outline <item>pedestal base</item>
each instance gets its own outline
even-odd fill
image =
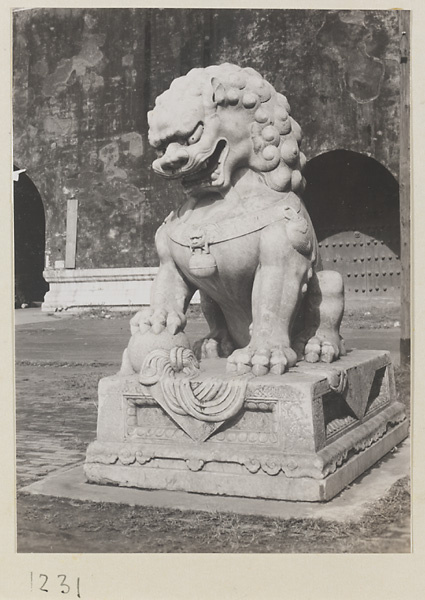
[[[212,423],[173,413],[159,397],[149,396],[136,375],[128,377],[113,376],[101,380],[99,387],[99,408],[97,440],[89,446],[85,466],[86,477],[92,482],[150,489],[163,489],[222,495],[305,501],[329,500],[376,462],[407,436],[408,428],[403,405],[396,401],[392,364],[388,352],[355,351],[331,365],[300,363],[283,376],[270,375],[249,379],[246,386],[244,402],[239,412],[228,421]],[[194,385],[212,378],[226,380],[224,360],[205,361]],[[336,390],[334,384],[336,372],[343,373],[346,380],[345,388]]]

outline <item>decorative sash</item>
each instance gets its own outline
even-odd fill
[[[215,262],[209,251],[209,246],[241,237],[262,229],[278,221],[287,221],[286,229],[287,235],[294,248],[302,254],[308,255],[312,252],[314,236],[308,222],[301,214],[301,202],[298,197],[293,194],[287,194],[284,198],[271,205],[255,211],[220,221],[218,223],[206,222],[194,224],[180,220],[175,224],[171,222],[172,214],[168,220],[169,224],[167,233],[170,239],[180,245],[191,249],[193,258],[190,269],[202,276],[208,276],[215,272],[216,267]]]

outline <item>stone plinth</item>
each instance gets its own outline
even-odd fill
[[[43,274],[44,278],[49,284],[50,288],[44,299],[42,310],[46,312],[68,309],[86,309],[100,306],[108,307],[127,308],[133,306],[140,306],[149,304],[150,293],[153,281],[158,268],[114,268],[92,269],[46,269]]]
[[[75,312],[98,307],[121,310],[127,310],[131,307],[144,306],[149,305],[153,281],[158,271],[158,267],[140,267],[136,268],[69,269],[62,268],[47,269],[43,272],[43,276],[50,289],[46,294],[42,306],[42,312],[52,312],[66,310]],[[195,293],[191,303],[199,303],[199,294]]]
[[[218,422],[175,413],[162,396],[158,386],[148,387],[140,384],[137,375],[124,377],[118,375],[102,379],[99,386],[99,406],[97,440],[89,446],[85,466],[86,478],[92,482],[150,489],[178,490],[208,494],[306,501],[320,501],[329,500],[399,443],[407,436],[408,426],[403,405],[396,400],[393,369],[388,352],[353,351],[333,364],[302,362],[282,376],[272,375],[240,378],[238,385],[244,396],[237,413],[227,420]],[[194,389],[212,380],[223,380],[223,385],[238,378],[225,375],[224,359],[204,360],[200,373],[190,381]]]

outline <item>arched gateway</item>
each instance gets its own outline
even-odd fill
[[[48,289],[48,285],[43,277],[45,241],[45,214],[42,199],[36,187],[28,175],[20,173],[19,178],[14,184],[14,249],[15,271],[15,306],[19,307],[23,304],[29,304],[33,302],[42,302],[45,294]]]
[[[381,164],[372,158],[352,151],[336,150],[319,155],[308,162],[305,171],[307,186],[304,196],[306,206],[312,219],[318,238],[324,269],[337,269],[343,276],[347,293],[358,296],[392,297],[400,294],[400,272],[399,185],[391,173]]]

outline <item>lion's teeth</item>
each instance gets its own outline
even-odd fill
[[[211,179],[213,180],[217,180],[219,176],[218,172],[216,171],[214,171],[211,175]]]

